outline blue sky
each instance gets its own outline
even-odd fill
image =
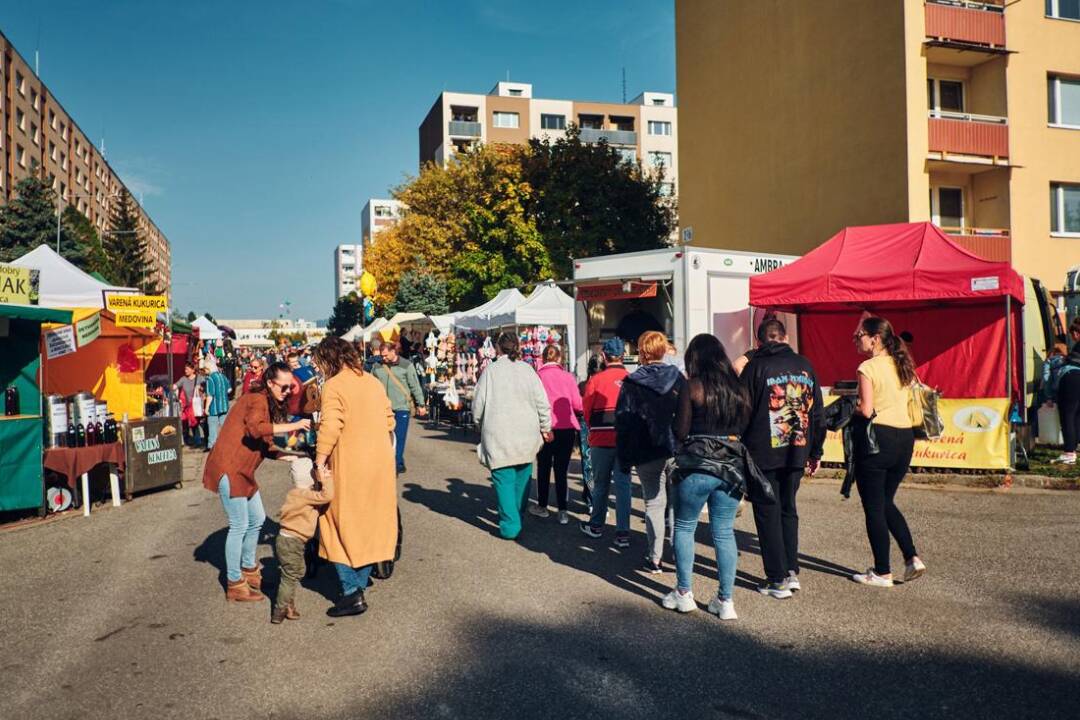
[[[643,90],[675,92],[673,0],[590,0],[580,3],[466,0],[319,0],[297,1],[13,0],[0,4],[0,28],[30,63],[39,47],[42,78],[95,144],[105,139],[108,160],[142,201],[172,243],[174,307],[226,317],[273,317],[288,297],[294,318],[324,319],[330,312],[333,246],[359,240],[361,209],[367,198],[382,196],[417,169],[419,124],[440,91],[486,92],[504,77],[532,83],[537,97],[618,101],[621,97],[621,69],[626,68],[628,98]]]

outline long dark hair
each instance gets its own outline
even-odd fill
[[[861,324],[863,332],[870,336],[879,336],[884,348],[894,361],[902,386],[909,386],[915,379],[915,365],[914,360],[907,348],[906,344],[894,331],[890,323],[881,317],[872,316],[864,319]]]
[[[315,348],[313,355],[315,361],[328,380],[333,377],[347,367],[360,375],[364,374],[363,363],[355,347],[347,341],[335,336],[327,336]]]
[[[279,403],[270,391],[269,380],[276,379],[279,374],[284,374],[292,378],[292,371],[286,363],[276,362],[269,365],[266,370],[262,373],[260,389],[264,391],[267,398],[269,414],[272,423],[285,423],[288,419],[288,397]]]
[[[744,426],[749,416],[750,406],[747,391],[742,385],[733,369],[721,341],[712,335],[703,333],[694,337],[688,345],[685,355],[685,365],[688,377],[701,383],[704,393],[706,411],[711,417],[729,419],[732,425]]]

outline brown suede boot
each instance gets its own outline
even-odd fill
[[[253,568],[241,568],[242,577],[250,587],[256,590],[261,590],[261,569],[257,566]]]
[[[285,609],[285,618],[292,620],[298,620],[301,616],[295,606],[295,602],[293,601],[288,604]]]
[[[227,585],[226,600],[233,602],[243,602],[262,601],[266,597],[260,592],[250,587],[246,581],[242,579],[236,582],[228,581]]]
[[[279,624],[283,623],[287,616],[288,608],[287,606],[283,608],[275,606],[272,611],[270,622],[273,624]]]

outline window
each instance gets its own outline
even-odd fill
[[[627,131],[631,132],[634,131],[634,117],[616,116],[610,116],[611,122],[615,125],[615,129],[622,131]]]
[[[650,165],[655,168],[659,167],[670,168],[672,159],[672,153],[668,152],[650,151],[648,154]]]
[[[25,168],[26,166],[25,149],[20,145],[16,145],[16,159],[18,163],[21,167]]]
[[[31,123],[31,136],[32,140],[35,144],[39,144],[40,136],[38,127],[33,123]]]
[[[519,127],[519,114],[515,112],[507,112],[493,111],[493,126],[497,128],[506,128],[515,129]]]
[[[68,126],[64,123],[60,123],[62,139],[66,141],[68,138]]]
[[[928,78],[927,82],[928,90],[928,107],[932,114],[938,114],[942,112],[964,113],[964,87],[961,81]]]
[[[964,228],[963,189],[955,187],[933,187],[931,191],[931,220],[941,228],[954,231]]]
[[[24,112],[20,109],[16,109],[16,123],[18,127],[21,131],[25,132],[26,126],[26,117]]]
[[[1080,20],[1080,0],[1046,0],[1045,5],[1045,12],[1046,16],[1059,19]]]
[[[1055,234],[1080,237],[1080,184],[1051,183],[1050,187],[1051,227],[1051,232]]]
[[[566,119],[564,115],[550,114],[541,114],[540,118],[541,124],[541,129],[554,130],[565,130],[566,124]]]
[[[374,213],[375,217],[382,218],[389,218],[393,217],[392,207],[384,205],[375,205],[374,208]]]
[[[40,98],[36,90],[32,90],[31,93],[32,105],[35,110],[40,110]]]
[[[664,99],[660,98],[654,98],[651,103],[655,106],[665,106],[666,103]]]
[[[619,157],[620,161],[631,164],[636,164],[637,158],[636,150],[634,148],[616,147],[618,148],[613,148],[615,152]]]
[[[650,120],[648,123],[648,135],[657,135],[670,136],[672,133],[672,124],[668,121],[654,121]]]
[[[57,158],[57,149],[55,143],[49,141],[49,155],[51,160],[55,162]]]
[[[674,195],[674,183],[668,182],[662,182],[659,186],[659,194],[664,197],[670,197]]]
[[[1048,120],[1050,124],[1068,126],[1080,128],[1080,78],[1070,78],[1052,75],[1048,79]]]
[[[66,198],[67,190],[66,184],[62,183],[60,185],[60,194],[61,198]]]
[[[519,88],[511,88],[508,92],[510,96],[521,97],[523,94],[523,90]]]
[[[579,126],[583,129],[602,129],[603,125],[603,115],[589,115],[583,114],[579,116]]]
[[[57,117],[54,111],[50,110],[49,115],[50,126],[55,130],[57,129]]]
[[[25,97],[25,78],[20,72],[16,71],[16,88],[19,93]]]
[[[67,157],[65,153],[61,152],[60,155],[60,160],[62,170],[67,170]]]

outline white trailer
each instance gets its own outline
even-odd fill
[[[732,358],[752,347],[755,327],[764,311],[749,308],[749,277],[779,268],[798,258],[793,256],[722,250],[689,246],[677,246],[672,248],[579,259],[574,262],[575,300],[577,349],[576,368],[578,377],[584,378],[589,355],[599,350],[603,341],[618,334],[631,341],[637,329],[651,324],[665,332],[681,355],[690,339],[701,333],[712,333],[719,338]],[[797,336],[794,319],[785,317],[793,343]],[[631,365],[636,361],[636,349],[631,345]]]

